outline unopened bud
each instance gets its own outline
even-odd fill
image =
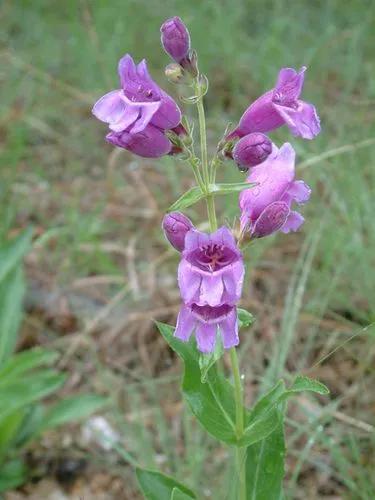
[[[255,166],[265,161],[272,151],[272,142],[267,136],[261,133],[252,133],[241,138],[233,148],[233,158],[242,171],[246,171],[251,167]]]
[[[184,71],[182,67],[178,64],[176,63],[171,63],[166,66],[165,70],[165,74],[167,78],[171,83],[175,83],[175,84],[179,83],[183,80],[184,76]]]
[[[184,248],[185,237],[188,231],[194,227],[190,219],[180,212],[172,212],[165,215],[162,225],[166,239],[169,241],[174,248],[181,252]]]
[[[161,34],[161,41],[164,49],[168,55],[178,63],[179,63],[188,55],[190,48],[190,35],[185,25],[179,17],[174,17],[165,21],[160,28]]]

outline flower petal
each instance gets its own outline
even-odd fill
[[[235,346],[239,344],[238,327],[237,312],[235,306],[233,309],[224,320],[221,321],[219,327],[220,328],[223,341],[223,345],[225,349],[228,349]]]
[[[208,305],[214,307],[218,306],[222,304],[222,298],[224,290],[224,286],[222,276],[212,273],[212,276],[203,276],[200,289],[200,293],[198,305]]]
[[[171,143],[164,133],[155,127],[149,125],[141,132],[136,134],[132,134],[128,132],[117,133],[111,132],[106,136],[106,140],[116,146],[126,149],[139,156],[147,158],[155,158],[160,157],[169,153],[171,149]]]
[[[316,109],[313,105],[302,101],[297,101],[297,107],[288,107],[274,104],[275,108],[279,114],[284,120],[286,124],[294,136],[300,136],[305,139],[313,139],[320,131],[320,120],[317,114]]]
[[[184,252],[190,252],[202,246],[206,245],[210,242],[210,238],[208,234],[200,232],[200,231],[196,229],[192,229],[186,234],[185,241],[185,248]]]
[[[305,219],[302,215],[295,211],[291,211],[285,223],[281,229],[279,230],[284,233],[288,233],[292,231],[294,232],[298,230],[304,222]]]
[[[131,133],[135,134],[144,130],[151,121],[154,116],[157,112],[160,107],[160,101],[154,101],[156,102],[138,103],[139,109],[140,114],[134,125],[130,130]]]
[[[198,323],[196,330],[196,336],[198,348],[202,353],[212,353],[215,347],[217,326],[216,324],[212,324]]]
[[[311,189],[304,181],[300,180],[292,182],[287,191],[287,194],[295,201],[300,204],[305,203],[309,200],[311,193]]]
[[[161,91],[161,97],[160,106],[157,113],[153,116],[152,120],[152,124],[160,128],[165,129],[170,129],[174,128],[178,126],[181,120],[181,112],[174,99],[167,94],[163,91]]]
[[[277,231],[283,227],[286,222],[289,215],[290,211],[288,204],[284,202],[278,201],[280,202],[275,202],[266,207],[259,217],[256,221],[252,229],[252,236],[255,238],[261,238],[269,235]]]
[[[177,320],[176,328],[174,334],[174,336],[185,342],[188,341],[195,326],[196,321],[191,312],[189,308],[184,305],[182,305],[179,312]]]
[[[121,58],[118,64],[118,71],[120,79],[121,85],[124,89],[127,81],[135,80],[137,76],[137,69],[132,57],[128,54]]]
[[[234,237],[232,232],[230,231],[228,227],[222,226],[218,230],[211,234],[210,233],[210,238],[211,242],[218,245],[222,245],[230,249],[236,253],[239,254],[238,248]]]
[[[241,297],[242,290],[245,272],[245,270],[242,259],[229,266],[228,270],[225,271],[222,276],[224,285],[224,289],[223,300],[228,304],[235,304]]]
[[[298,72],[292,68],[282,68],[279,73],[277,82],[275,86],[274,93],[274,99],[279,100],[279,104],[286,105],[294,103],[299,97],[302,91],[304,80],[304,73],[307,68],[303,66],[299,72]]]
[[[95,104],[92,109],[92,113],[100,120],[106,123],[114,123],[120,120],[123,116],[125,111],[126,105],[122,98],[122,90],[113,90],[100,98]]]
[[[178,269],[178,282],[181,294],[183,301],[187,304],[194,302],[199,299],[199,293],[196,293],[199,291],[201,284],[201,279],[200,275],[193,270],[191,264],[187,260],[183,258],[180,262]],[[185,239],[186,242],[186,236]]]

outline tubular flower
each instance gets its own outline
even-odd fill
[[[182,305],[177,319],[177,323],[174,335],[182,341],[188,341],[194,330],[198,348],[202,353],[209,353],[214,350],[216,341],[217,330],[220,331],[224,348],[227,349],[239,344],[237,313],[235,306],[225,304],[215,307],[211,307],[207,305],[203,306],[194,305]]]
[[[267,136],[261,133],[252,133],[245,136],[238,141],[234,147],[233,152],[233,159],[241,169],[246,171],[251,167],[255,166],[265,161],[272,151],[272,142]]]
[[[294,136],[300,136],[306,139],[313,139],[320,131],[320,121],[316,111],[315,107],[311,104],[299,99],[303,86],[306,67],[302,67],[298,73],[293,68],[282,68],[279,73],[275,88],[265,93],[249,106],[241,118],[237,128],[227,138],[241,137],[253,132],[261,132],[266,133],[286,124]]]
[[[158,86],[150,77],[145,59],[136,66],[131,56],[127,54],[119,62],[118,68],[121,85],[121,89],[111,91],[98,100],[94,106],[92,112],[100,120],[108,124],[111,132],[107,137],[108,141],[142,156],[155,157],[168,153],[171,149],[171,143],[164,135],[164,131],[178,126],[181,118],[181,113],[175,101]],[[143,140],[150,143],[143,148],[141,144]],[[152,149],[152,144],[155,140],[155,150]]]
[[[182,299],[185,304],[195,304],[199,306],[207,306],[216,307],[224,304],[233,305],[240,299],[244,275],[244,267],[242,255],[237,246],[234,237],[227,227],[222,227],[212,234],[206,234],[194,229],[186,233],[184,244],[184,249],[178,270],[178,280]]]
[[[185,237],[188,231],[193,228],[193,225],[189,218],[183,214],[179,212],[173,212],[168,214],[164,217],[162,225],[164,232],[166,238],[174,248],[181,252],[184,248]]]
[[[187,57],[190,49],[190,35],[185,25],[180,18],[176,16],[165,21],[160,28],[161,34],[161,42],[164,49],[167,54],[178,63]]]
[[[301,204],[307,202],[312,191],[302,180],[295,180],[295,151],[289,143],[285,143],[281,148],[274,153],[263,163],[253,168],[247,180],[258,185],[251,189],[242,191],[239,200],[241,212],[241,230],[249,230],[252,237],[259,238],[269,235],[279,230],[285,233],[298,230],[304,221],[302,215],[291,209],[293,202]]]

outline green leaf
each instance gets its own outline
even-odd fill
[[[244,309],[240,308],[237,308],[237,315],[239,324],[239,328],[244,328],[248,327],[254,323],[255,319],[255,317],[249,312]]]
[[[45,370],[42,372],[28,377],[23,380],[17,380],[7,383],[3,382],[0,386],[0,400],[2,404],[0,408],[0,419],[13,412],[29,404],[37,401],[56,391],[65,382],[66,376],[55,371],[51,370]]]
[[[186,494],[179,489],[178,488],[174,488],[172,492],[170,500],[188,500],[192,498],[192,497]]]
[[[87,417],[92,413],[103,407],[108,401],[108,399],[94,394],[84,394],[84,395],[69,397],[59,402],[47,411],[43,419],[42,426],[42,430],[55,427],[76,420]]]
[[[14,377],[25,374],[25,372],[44,365],[50,365],[57,359],[58,353],[54,351],[50,351],[40,348],[33,348],[13,355],[3,366],[0,370],[0,383],[5,378]]]
[[[12,445],[18,433],[19,428],[24,418],[25,413],[23,410],[19,410],[8,415],[4,418],[0,420],[0,464],[1,462],[1,458],[6,455],[7,451]]]
[[[237,440],[234,423],[235,419],[235,410],[234,391],[233,387],[222,375],[218,374],[215,366],[213,366],[207,371],[206,378],[206,383],[202,383],[200,374],[199,359],[199,354],[193,342],[185,343],[173,337],[173,327],[161,323],[157,323],[159,330],[169,345],[182,359],[185,367],[182,385],[183,394],[193,413],[204,428],[215,438],[228,444],[237,444]]]
[[[258,184],[256,183],[241,182],[237,183],[230,183],[210,184],[209,187],[209,192],[213,194],[223,195],[235,192],[240,192],[246,189],[250,189]]]
[[[224,353],[224,349],[222,344],[221,335],[217,332],[217,337],[214,352],[209,354],[200,353],[199,358],[199,365],[201,372],[201,382],[206,384],[207,379],[207,375],[210,368],[221,358]]]
[[[297,376],[292,385],[286,392],[286,395],[292,395],[292,393],[296,393],[304,391],[308,391],[317,393],[323,395],[328,395],[330,391],[326,386],[317,380],[311,379],[305,376]]]
[[[243,446],[247,446],[255,443],[265,438],[275,430],[280,424],[283,418],[283,412],[280,410],[284,407],[281,398],[285,391],[285,386],[283,381],[280,382],[257,402],[247,417],[245,427],[244,434],[239,444]]]
[[[28,250],[30,246],[32,233],[32,228],[28,228],[21,233],[18,237],[7,243],[0,248],[0,283],[4,278],[19,262]]]
[[[199,186],[195,186],[186,192],[179,198],[168,208],[167,212],[182,210],[196,203],[203,198],[205,195],[202,191]]]
[[[25,288],[22,269],[20,265],[7,273],[5,278],[3,278],[0,284],[0,366],[10,357],[16,345],[17,337],[22,317],[22,302]]]
[[[26,481],[27,477],[27,468],[20,459],[14,459],[16,460],[9,461],[0,467],[0,493],[11,489],[21,485]]]
[[[147,500],[166,500],[171,498],[174,489],[178,489],[188,497],[186,498],[190,498],[196,499],[195,494],[185,486],[174,479],[159,472],[140,468],[136,468],[136,476],[142,492]]]
[[[246,480],[247,498],[253,500],[280,500],[282,497],[282,485],[284,474],[285,443],[283,427],[283,409],[280,408],[280,422],[273,432],[264,439],[247,448],[246,465]]]
[[[195,186],[188,190],[169,207],[167,211],[169,212],[173,211],[182,210],[196,203],[205,197],[206,195],[200,188],[199,186]],[[209,193],[215,195],[222,195],[229,194],[235,192],[239,192],[254,187],[256,183],[241,182],[239,183],[232,183],[210,184],[208,190]]]

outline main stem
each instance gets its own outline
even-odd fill
[[[236,420],[236,432],[238,440],[242,437],[244,430],[243,394],[237,352],[234,346],[230,350],[230,357],[234,380],[235,390]],[[246,500],[246,483],[245,472],[246,448],[236,447],[236,465],[239,481],[238,500]]]
[[[208,160],[207,145],[206,122],[203,100],[203,96],[198,99],[197,104],[198,116],[199,122],[200,138],[201,156],[203,179],[206,191],[206,201],[211,233],[217,230],[217,223],[214,199],[213,195],[209,193],[210,176]],[[201,88],[199,82],[199,77],[197,77],[195,85],[195,91],[197,95],[201,95]]]
[[[213,232],[217,230],[217,223],[214,199],[213,195],[209,193],[209,182],[215,182],[215,176],[216,170],[213,165],[210,173],[208,162],[205,114],[202,95],[198,100],[197,104],[199,123],[203,180],[206,190],[206,198],[207,210],[210,227],[210,231]],[[243,392],[236,349],[234,347],[230,349],[230,355],[235,387],[236,423],[236,432],[238,440],[243,436],[244,429]],[[239,481],[238,500],[246,500],[246,485],[245,470],[246,448],[236,447],[236,465]],[[198,77],[195,84],[195,93],[200,96],[201,91]]]

